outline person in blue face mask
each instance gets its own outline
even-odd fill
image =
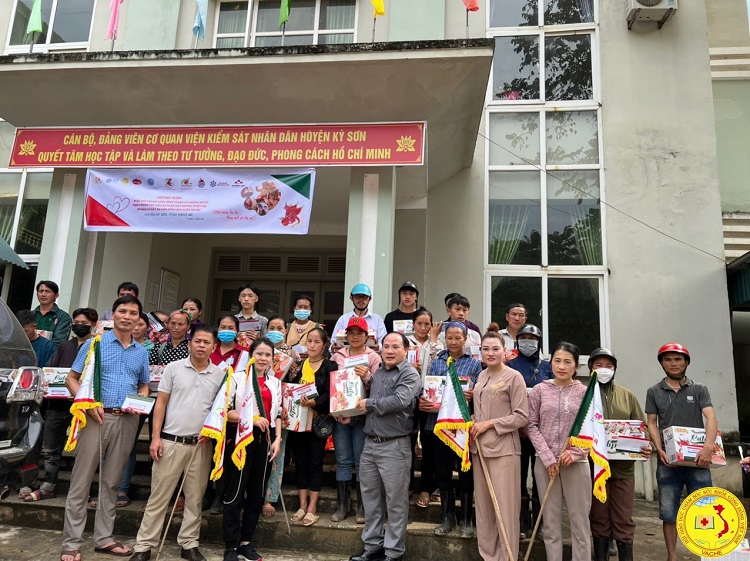
[[[237,336],[239,329],[239,319],[232,314],[225,314],[219,317],[218,326],[218,337],[219,341],[211,355],[210,359],[213,364],[218,365],[223,361],[228,366],[234,366],[243,348],[237,342]]]
[[[288,326],[286,336],[286,344],[291,347],[295,347],[303,361],[307,356],[305,348],[308,334],[317,327],[323,327],[323,325],[315,322],[310,319],[313,312],[313,297],[304,294],[296,297],[294,301],[294,314],[295,320]]]
[[[277,315],[268,318],[266,337],[274,346],[274,355],[272,368],[276,377],[284,382],[294,379],[303,362],[295,350],[285,342],[287,335],[287,328],[284,319]],[[275,508],[274,504],[278,502],[283,473],[285,450],[288,430],[283,429],[281,445],[279,454],[272,464],[270,477],[266,486],[264,504],[261,511],[264,518],[272,518],[275,514]]]

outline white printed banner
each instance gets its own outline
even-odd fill
[[[315,170],[311,168],[290,170],[210,169],[89,169],[87,175],[84,226],[87,231],[198,233],[252,233],[307,234],[312,206],[315,177]]]

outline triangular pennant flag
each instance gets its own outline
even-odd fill
[[[89,348],[80,381],[80,386],[70,410],[73,417],[71,423],[69,436],[64,448],[67,452],[74,451],[77,445],[79,432],[87,426],[86,410],[102,407],[101,398],[101,375],[100,336],[96,336],[92,341]]]
[[[114,213],[108,209],[102,204],[89,195],[86,199],[85,217],[87,226],[121,226],[126,227],[130,225],[120,218]]]
[[[208,4],[208,0],[197,0],[197,9],[193,29],[193,34],[201,41],[203,41],[205,36],[205,29],[207,17]]]
[[[119,16],[120,6],[124,0],[110,0],[110,18],[107,31],[106,40],[117,40],[117,33],[119,25]]]
[[[384,0],[371,0],[374,8],[373,16],[374,18],[385,15]]]
[[[231,389],[231,383],[233,375],[233,371],[230,365],[227,371],[223,384],[223,390],[218,392],[213,402],[211,410],[204,422],[204,425],[201,431],[201,435],[216,440],[213,458],[213,467],[209,478],[213,481],[218,480],[223,473],[223,466],[226,437],[227,414],[230,405]]]
[[[30,13],[26,31],[27,34],[35,33],[39,33],[43,32],[42,14],[41,7],[41,0],[33,0],[32,8]]]
[[[602,401],[596,371],[592,375],[586,392],[570,433],[570,445],[589,449],[594,465],[594,479],[593,494],[602,503],[607,501],[606,482],[611,474],[607,452],[607,437],[604,422]]]
[[[463,0],[464,3],[467,11],[472,11],[470,12],[478,11],[479,9],[479,4],[478,0]]]
[[[467,471],[471,466],[469,444],[469,431],[472,425],[468,405],[464,396],[454,360],[449,356],[448,363],[448,373],[436,424],[433,432],[439,439],[453,450],[461,459],[461,471]]]
[[[291,10],[291,0],[281,0],[279,20],[279,27],[282,28],[286,23],[289,19]]]

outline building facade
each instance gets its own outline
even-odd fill
[[[313,291],[319,320],[331,320],[348,307],[348,288],[360,280],[374,285],[376,311],[384,313],[395,306],[395,288],[408,279],[420,286],[420,302],[442,317],[444,295],[457,290],[471,299],[471,318],[478,324],[503,323],[506,305],[521,301],[543,333],[545,350],[562,339],[578,343],[585,355],[600,345],[612,348],[620,360],[618,380],[645,400],[646,389],[663,375],[655,357],[660,344],[676,339],[693,353],[689,374],[710,387],[722,430],[730,438],[739,429],[723,242],[722,210],[729,210],[724,173],[742,178],[742,170],[726,171],[716,147],[727,127],[742,128],[740,122],[722,119],[716,97],[725,87],[712,80],[708,35],[719,2],[683,2],[664,27],[641,21],[627,29],[628,3],[587,0],[486,0],[470,15],[459,0],[386,1],[386,16],[373,20],[371,3],[351,0],[295,0],[283,38],[278,28],[279,1],[210,1],[205,40],[198,42],[192,33],[196,4],[187,0],[129,0],[122,4],[117,42],[105,40],[110,4],[107,0],[42,0],[45,31],[32,39],[25,32],[31,0],[13,0],[0,10],[0,41],[5,50],[0,73],[0,165],[7,163],[15,126],[169,125],[427,121],[429,152],[423,168],[320,168],[310,233],[306,236],[266,236],[84,232],[82,228],[84,169],[1,170],[3,237],[36,269],[26,275],[8,266],[2,294],[12,302],[31,303],[33,280],[50,277],[61,283],[63,308],[92,305],[102,310],[110,306],[119,282],[130,279],[142,287],[146,309],[157,308],[168,283],[178,295],[204,298],[209,319],[232,306],[237,282],[252,279],[260,284],[266,311],[287,312],[294,293]],[[206,81],[229,84],[235,76],[237,92],[206,91]]]

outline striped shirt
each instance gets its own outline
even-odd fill
[[[475,384],[478,377],[482,370],[481,363],[472,357],[469,353],[465,353],[456,360],[456,368],[459,377],[468,377],[471,382],[471,387]],[[446,376],[448,372],[448,366],[447,362],[450,355],[449,351],[445,350],[440,352],[430,365],[429,376]],[[426,420],[424,430],[431,431],[433,430],[437,419],[438,413],[429,413]]]
[[[137,393],[139,384],[147,384],[149,381],[148,352],[131,337],[131,343],[124,348],[116,337],[114,331],[105,331],[101,336],[101,341],[102,403],[105,408],[117,408],[121,407],[127,395]],[[90,339],[82,345],[71,369],[78,373],[83,373],[86,357],[94,339]]]

